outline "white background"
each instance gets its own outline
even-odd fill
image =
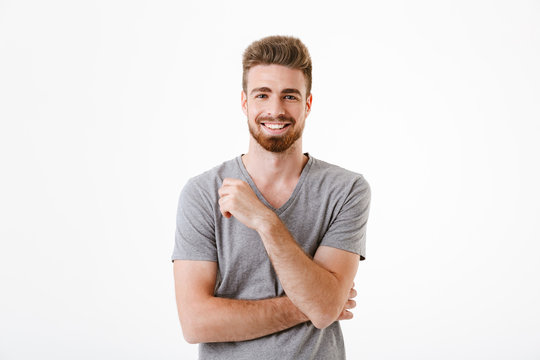
[[[0,359],[195,359],[197,347],[182,340],[175,307],[171,261],[177,198],[187,179],[247,150],[248,134],[240,103],[242,50],[251,42],[269,34],[297,35],[309,46],[313,60],[313,107],[304,132],[304,150],[321,159],[363,173],[372,186],[372,206],[368,229],[367,260],[361,263],[356,280],[359,293],[355,319],[342,324],[349,359],[540,359],[540,230],[540,170],[540,2],[536,1],[280,1],[261,2],[189,1],[44,1],[0,0]]]

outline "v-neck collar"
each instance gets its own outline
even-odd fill
[[[304,155],[308,156],[308,161],[303,168],[299,179],[291,195],[287,201],[279,208],[275,208],[266,200],[257,187],[249,174],[242,161],[243,154],[237,157],[237,164],[241,171],[245,179],[249,184],[257,196],[265,205],[271,209],[278,215],[287,209],[294,200],[299,192],[301,188],[313,162],[313,157],[310,156],[309,153],[304,153]]]

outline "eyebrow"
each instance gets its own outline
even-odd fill
[[[301,97],[302,96],[301,92],[297,89],[293,88],[286,88],[281,91],[281,93],[286,94],[292,94],[290,93],[296,94]],[[257,92],[266,92],[271,93],[272,91],[270,88],[266,87],[258,87],[260,88],[256,88],[251,91],[250,94],[251,95]]]
[[[272,92],[270,88],[266,87],[258,87],[260,88],[255,88],[250,92],[250,96],[251,95],[257,92]]]

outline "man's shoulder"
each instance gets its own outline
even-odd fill
[[[215,166],[210,169],[190,178],[186,183],[185,188],[203,190],[218,189],[221,185],[225,177],[238,177],[240,171],[238,165],[238,157],[235,158],[225,161],[220,164]]]
[[[312,177],[317,180],[335,186],[345,186],[354,184],[358,185],[369,186],[366,180],[362,174],[358,172],[349,170],[338,165],[327,162],[319,159],[313,158],[313,163],[310,171],[313,175]]]

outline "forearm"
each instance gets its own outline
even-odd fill
[[[185,314],[182,324],[185,339],[190,343],[244,341],[257,338],[284,330],[309,320],[287,297],[282,297],[259,300],[241,300],[213,297],[209,297],[190,308],[190,314]]]
[[[333,273],[319,265],[300,248],[286,227],[277,216],[267,218],[258,231],[278,277],[288,297],[303,313],[307,315],[316,327],[321,328],[326,327],[338,317],[341,311],[348,292],[343,292],[338,283],[338,279]]]

